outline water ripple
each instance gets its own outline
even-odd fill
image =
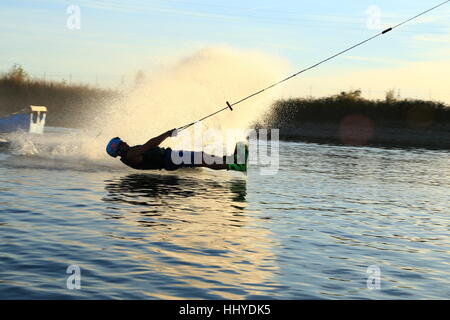
[[[39,159],[21,157],[15,165],[9,157],[3,157],[0,168],[0,297],[6,299],[86,299],[338,299],[445,299],[450,295],[448,200],[450,181],[450,163],[447,151],[438,151],[343,147],[296,143],[281,143],[280,170],[276,176],[260,176],[257,168],[252,168],[246,177],[207,170],[183,170],[175,172],[138,173],[134,171],[105,169],[85,170],[66,164],[56,171]],[[82,274],[81,290],[66,289],[67,267],[74,264],[80,266]],[[381,290],[367,289],[367,267],[374,265],[381,269]]]

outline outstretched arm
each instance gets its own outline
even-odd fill
[[[166,139],[171,136],[176,129],[172,129],[162,134],[147,141],[141,148],[142,152],[145,152],[150,149],[158,146]]]

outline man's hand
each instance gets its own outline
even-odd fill
[[[168,131],[170,136],[173,137],[177,137],[178,133],[177,129],[175,128],[173,129]]]

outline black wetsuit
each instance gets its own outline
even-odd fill
[[[127,156],[128,151],[131,149],[127,150],[120,160],[126,165],[135,169],[142,170],[157,170],[164,169],[167,165],[167,154],[172,149],[168,148],[153,147],[144,153],[141,163],[137,164],[132,163],[128,161]],[[140,146],[136,146],[131,148],[142,147]]]
[[[127,150],[120,160],[126,165],[135,169],[142,170],[159,170],[164,169],[170,171],[176,170],[183,167],[195,167],[195,159],[197,158],[202,159],[203,153],[199,152],[177,150],[173,150],[170,148],[166,148],[154,147],[150,149],[144,153],[142,161],[138,164],[134,164],[128,161],[127,156],[128,151],[133,148],[137,148],[141,147],[140,145],[129,148],[131,149]],[[187,155],[188,159],[186,163],[184,162],[177,164],[173,162],[172,157],[172,152],[175,152],[175,154],[182,158]]]

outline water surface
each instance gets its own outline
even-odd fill
[[[0,298],[5,299],[224,299],[436,299],[450,297],[449,232],[450,166],[449,153],[444,151],[414,150],[335,146],[299,143],[280,143],[280,169],[275,176],[262,176],[258,167],[251,167],[248,174],[189,169],[169,173],[164,171],[142,172],[117,166],[111,167],[89,162],[74,162],[37,156],[19,155],[4,150],[0,155]],[[78,265],[81,270],[81,290],[69,290],[66,286],[68,265]],[[381,271],[381,289],[372,291],[367,288],[367,267],[377,265]]]

